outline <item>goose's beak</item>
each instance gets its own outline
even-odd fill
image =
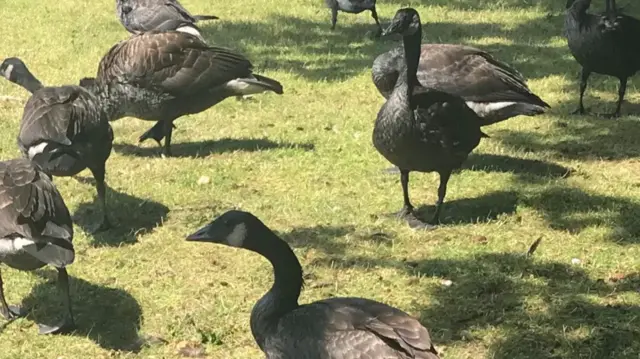
[[[211,236],[210,231],[210,225],[208,225],[186,237],[187,242],[188,241],[198,241],[202,242],[206,241],[215,242],[215,239]]]

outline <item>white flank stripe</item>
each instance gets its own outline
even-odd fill
[[[194,28],[189,26],[185,26],[183,27],[177,28],[176,31],[187,33],[195,36],[202,40],[204,40],[202,36],[197,29]]]
[[[33,158],[35,155],[43,152],[47,145],[47,143],[45,142],[43,142],[38,145],[29,147],[28,152],[29,159],[33,159]]]

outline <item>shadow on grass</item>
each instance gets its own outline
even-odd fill
[[[478,154],[472,153],[462,167],[464,169],[468,169],[474,171],[490,172],[511,173],[519,175],[530,176],[558,178],[563,178],[567,177],[571,174],[572,169],[550,162],[539,160],[525,159],[501,155],[491,154]]]
[[[518,197],[516,192],[512,191],[497,191],[480,196],[482,197],[461,199],[450,201],[445,201],[441,213],[441,224],[485,223],[496,219],[502,215],[515,213],[517,206]],[[430,220],[435,210],[435,205],[421,205],[416,210],[417,216],[424,220]]]
[[[433,304],[420,310],[420,320],[430,331],[436,345],[468,345],[474,342],[485,347],[487,339],[492,342],[485,357],[505,359],[544,358],[565,359],[586,358],[635,359],[640,351],[640,307],[632,305],[594,303],[594,299],[608,302],[619,301],[628,293],[635,293],[640,287],[639,273],[631,273],[623,279],[608,283],[601,279],[592,279],[581,268],[557,262],[539,262],[520,253],[481,253],[468,258],[452,259],[432,259],[414,262],[358,256],[340,255],[314,260],[311,264],[341,268],[359,267],[366,268],[382,266],[408,272],[415,276],[440,278],[453,281],[451,286],[436,284],[425,290]],[[487,332],[486,338],[478,338],[477,330]]]
[[[555,122],[555,128],[552,136],[544,136],[538,133],[522,132],[503,130],[496,132],[492,137],[513,148],[534,152],[552,152],[556,157],[582,160],[616,160],[640,157],[640,145],[637,140],[640,135],[640,119],[622,118],[614,120],[606,120],[589,117],[574,117],[564,121]]]
[[[107,185],[107,211],[113,227],[109,230],[92,234],[93,238],[91,243],[94,247],[111,246],[119,246],[123,244],[133,244],[137,242],[137,235],[149,232],[163,223],[169,212],[169,208],[158,202],[140,198],[115,190]],[[89,233],[94,230],[102,219],[102,211],[96,195],[94,201],[90,203],[81,203],[73,216],[74,222],[82,228],[85,232]],[[95,186],[94,178],[73,177],[80,182]]]
[[[552,187],[521,200],[524,205],[531,207],[540,212],[553,229],[578,233],[587,228],[601,226],[608,227],[611,232],[608,239],[619,244],[634,244],[639,243],[640,227],[638,220],[640,213],[640,205],[625,199],[607,196],[588,194],[579,189],[564,187]]]
[[[142,310],[136,299],[124,290],[97,285],[76,277],[70,277],[70,289],[72,305],[77,328],[73,335],[81,337],[88,337],[104,349],[136,352],[140,350],[140,341],[138,334],[141,322]],[[64,310],[61,295],[56,285],[57,272],[52,270],[39,270],[34,272],[39,276],[50,280],[34,287],[31,292],[23,301],[24,308],[34,308],[29,317],[36,317],[40,323],[54,324],[61,320]]]
[[[489,348],[490,358],[609,358],[613,359],[636,358],[640,350],[640,307],[628,305],[606,305],[596,304],[588,297],[611,300],[635,289],[624,282],[609,286],[600,280],[593,280],[580,268],[555,262],[536,263],[519,254],[503,253],[499,254],[482,254],[468,259],[446,260],[426,260],[418,263],[414,270],[422,275],[440,277],[451,280],[454,284],[450,287],[438,286],[429,291],[435,305],[422,310],[421,317],[431,330],[436,342],[442,344],[461,343],[474,340],[473,330],[494,330],[500,333]]]
[[[203,158],[213,154],[240,151],[250,152],[275,149],[301,149],[305,151],[311,151],[315,149],[315,145],[311,143],[298,143],[276,142],[266,139],[251,139],[247,138],[241,139],[223,138],[225,139],[203,141],[199,142],[177,143],[171,145],[173,157]],[[115,151],[121,154],[142,157],[159,157],[162,151],[160,147],[141,147],[130,144],[117,143],[113,145]]]

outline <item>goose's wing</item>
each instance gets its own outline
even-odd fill
[[[22,237],[33,241],[36,245],[50,243],[67,250],[73,252],[72,240],[73,234],[72,221],[68,210],[61,196],[49,178],[35,167],[29,160],[22,159],[0,162],[0,237]]]
[[[217,47],[211,47],[192,35],[179,32],[150,32],[133,37],[114,46],[102,60],[100,64],[97,77],[100,82],[120,82],[168,93],[177,96],[188,96],[215,87],[220,86],[233,79],[251,76],[252,64],[244,56],[228,49]]]
[[[441,147],[453,154],[457,154],[464,157],[478,145],[481,137],[486,137],[481,130],[482,120],[466,103],[462,98],[439,90],[416,86],[410,101],[411,108],[414,112],[414,117],[419,123],[422,140],[429,143],[440,143]]]
[[[472,47],[458,45],[438,44],[424,44],[422,48],[418,74],[418,78],[421,84],[426,87],[431,87],[460,96],[470,101],[488,102],[503,101],[518,101],[548,107],[546,103],[530,91],[523,76],[511,66],[494,58],[491,54]]]
[[[323,307],[326,319],[326,325],[324,329],[326,340],[326,348],[331,358],[348,359],[354,359],[370,357],[383,357],[404,358],[437,359],[438,355],[434,347],[427,329],[416,319],[400,310],[378,302],[361,298],[333,298],[310,304],[319,308]]]
[[[81,87],[77,86],[64,86],[62,87],[49,87],[39,90],[27,101],[24,110],[18,138],[18,142],[22,150],[26,151],[28,147],[35,146],[43,142],[52,142],[69,147],[76,141],[90,141],[96,131],[105,131],[109,126],[93,95]]]

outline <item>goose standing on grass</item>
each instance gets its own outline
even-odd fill
[[[229,97],[249,95],[268,91],[283,94],[283,87],[278,81],[252,73],[252,63],[241,54],[228,49],[210,46],[193,35],[175,31],[165,32],[153,31],[134,36],[113,46],[100,62],[97,77],[80,80],[82,84],[89,88],[109,104],[109,119],[113,120],[126,116],[130,116],[158,123],[140,137],[140,143],[152,137],[159,144],[164,137],[164,155],[171,156],[170,146],[174,120],[184,115],[199,113]]]
[[[532,116],[544,113],[550,106],[530,90],[521,74],[509,65],[494,58],[491,54],[473,47],[449,44],[423,44],[421,48],[417,77],[422,86],[446,92],[463,98],[469,107],[483,119],[482,125],[488,125],[520,115]],[[380,55],[374,60],[372,68],[372,79],[379,92],[388,99],[394,88],[404,62],[402,47],[398,47]]]
[[[591,0],[566,0],[565,32],[568,42],[568,46],[573,56],[582,67],[581,72],[579,107],[573,114],[583,114],[587,112],[584,107],[583,102],[584,93],[591,73],[597,73],[616,77],[620,81],[616,110],[612,113],[603,116],[613,118],[621,116],[621,107],[625,96],[628,78],[634,75],[640,68],[640,20],[625,15],[615,14],[615,0],[607,0],[607,13],[603,15],[594,15],[587,12],[591,4]],[[615,26],[608,24],[611,17],[616,18]]]
[[[197,21],[218,19],[218,16],[208,15],[192,15],[176,0],[116,0],[116,11],[120,21],[127,31],[133,34],[138,34],[154,30],[163,31],[175,30],[190,33],[202,39],[199,28],[195,25]]]
[[[338,11],[342,11],[347,13],[358,14],[367,10],[371,11],[371,16],[375,21],[378,28],[375,34],[375,37],[379,37],[382,32],[382,28],[377,15],[376,6],[376,0],[325,0],[326,5],[331,9],[331,21],[332,23],[331,30],[334,30],[336,25]]]
[[[427,329],[417,320],[401,310],[376,301],[362,298],[331,298],[303,305],[297,303],[303,284],[302,267],[288,244],[271,231],[268,227],[252,214],[236,210],[227,212],[203,228],[187,237],[187,241],[211,242],[249,250],[264,256],[273,266],[275,281],[272,287],[255,305],[250,315],[250,327],[255,340],[268,359],[294,358],[299,359],[439,359],[434,347]]]
[[[62,197],[48,176],[37,165],[25,158],[0,162],[0,262],[14,269],[28,271],[40,268],[48,264],[54,266],[58,272],[58,285],[62,293],[66,311],[64,319],[58,326],[39,325],[40,334],[50,334],[67,332],[75,327],[70,300],[68,275],[65,267],[73,263],[75,254],[72,242],[73,234],[72,220]],[[2,278],[0,274],[0,314],[8,321],[25,314],[19,307],[8,305],[5,298]]]
[[[91,171],[96,181],[96,187],[103,214],[103,219],[96,230],[105,230],[111,227],[106,208],[106,187],[105,182],[106,162],[112,151],[113,133],[106,113],[103,109],[104,104],[91,92],[81,86],[44,87],[33,75],[22,61],[16,58],[8,58],[0,66],[1,72],[5,78],[22,86],[33,94],[25,105],[17,142],[23,155],[36,163],[50,176],[74,176],[86,168]]]
[[[379,111],[373,131],[373,143],[376,149],[389,161],[400,169],[404,206],[398,216],[406,219],[412,228],[432,229],[438,222],[441,209],[446,193],[447,184],[453,170],[459,168],[473,149],[479,144],[481,137],[487,137],[479,130],[483,120],[468,107],[462,98],[435,89],[422,87],[419,83],[416,74],[420,57],[421,27],[419,14],[412,8],[405,8],[397,11],[389,27],[384,31],[383,35],[397,33],[403,35],[405,65],[389,98]],[[430,172],[439,172],[440,182],[435,212],[429,225],[416,217],[408,193],[409,171]]]

